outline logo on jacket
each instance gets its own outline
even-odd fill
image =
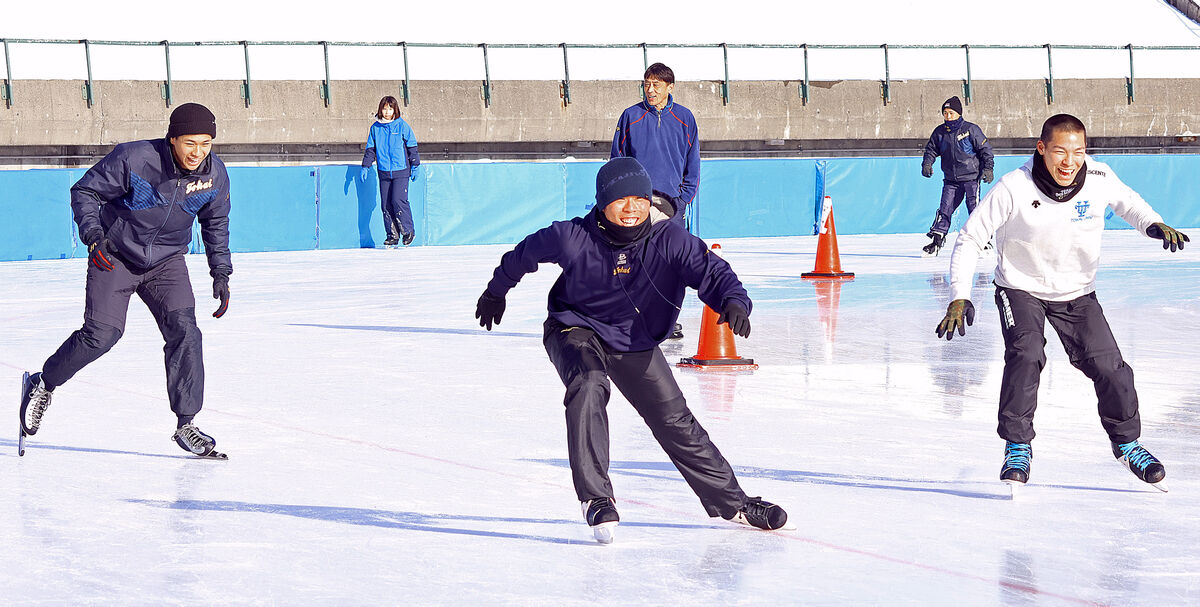
[[[1036,200],[1035,200],[1031,202],[1032,206],[1032,207],[1036,209],[1037,208],[1040,206],[1040,201]]]
[[[184,192],[188,195],[203,190],[208,189],[213,187],[213,179],[211,178],[206,181],[198,181],[187,184]]]
[[[616,266],[613,271],[613,275],[615,276],[619,274],[631,274],[631,268],[628,264],[628,257],[626,252],[617,253]]]
[[[1087,219],[1087,213],[1090,206],[1089,201],[1079,201],[1075,206],[1078,216],[1075,220],[1076,221]]]

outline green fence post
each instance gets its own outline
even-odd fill
[[[1128,44],[1126,48],[1128,49],[1130,74],[1126,84],[1127,99],[1127,103],[1131,105],[1134,101],[1134,71],[1133,48],[1132,44]]]
[[[409,72],[408,60],[407,43],[405,42],[400,42],[400,46],[402,47],[404,70],[404,80],[402,86],[402,93],[405,106],[407,107],[410,102],[410,95]]]
[[[90,42],[86,39],[81,40],[84,46],[87,71],[87,80],[83,88],[83,96],[87,102],[87,106],[90,110],[94,103],[94,94],[92,74],[90,58]]]
[[[972,100],[972,82],[970,57],[968,44],[964,44],[963,47],[965,52],[966,70],[966,78],[963,85],[964,101],[966,104],[970,104]]]
[[[3,45],[6,61],[6,78],[3,87],[0,91],[3,95],[5,102],[7,108],[11,108],[14,102],[13,94],[11,84],[12,80],[11,71],[10,53],[8,39],[3,39]]]
[[[563,94],[564,105],[569,105],[571,101],[570,94],[570,82],[568,58],[567,43],[560,43],[560,47],[562,48],[564,67]]]
[[[491,98],[490,77],[490,72],[488,63],[487,46],[486,42],[479,45],[482,49],[485,72],[485,79],[483,85],[483,100],[485,104],[485,107],[490,107]]]
[[[166,72],[166,79],[162,93],[164,99],[167,107],[172,107],[172,82],[171,65],[169,51],[170,46],[168,40],[164,40],[160,42],[164,49]]]
[[[885,106],[890,102],[890,69],[888,51],[888,47],[887,43],[882,45],[885,68],[885,78],[882,85],[882,98]]]
[[[244,40],[240,42],[243,47],[244,55],[245,73],[246,77],[243,83],[242,92],[246,107],[249,108],[252,103],[251,81],[250,68],[250,61],[248,51],[249,42]]]
[[[325,73],[325,79],[321,86],[321,95],[324,101],[325,107],[329,107],[331,103],[330,70],[329,60],[328,43],[327,41],[320,42],[323,48]]]
[[[728,48],[726,43],[721,43],[721,47],[723,51],[724,71],[725,78],[722,84],[722,95],[723,105],[728,105],[730,98],[730,82],[729,75],[728,52]]]
[[[802,101],[802,105],[808,105],[810,91],[809,86],[808,44],[806,43],[801,45],[803,52],[804,76],[800,88],[800,94]]]
[[[1052,63],[1051,44],[1044,44],[1047,52],[1048,68],[1048,77],[1045,82],[1046,84],[1046,93],[1048,105],[1053,104],[1054,100],[1054,88]]]

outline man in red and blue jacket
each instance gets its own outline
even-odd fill
[[[645,167],[651,178],[653,189],[669,199],[673,207],[672,220],[683,226],[687,208],[697,197],[700,174],[700,162],[698,128],[695,118],[690,110],[674,102],[672,94],[675,79],[672,69],[661,63],[654,63],[645,71],[643,81],[644,100],[626,109],[619,118],[609,158],[634,157]]]
[[[788,526],[787,514],[779,506],[745,495],[732,468],[691,413],[659,346],[671,331],[679,313],[686,287],[697,288],[701,300],[721,313],[719,323],[728,323],[734,334],[749,336],[751,300],[729,264],[708,250],[704,242],[672,221],[650,221],[651,177],[635,158],[614,158],[599,169],[595,208],[583,217],[556,222],[526,237],[503,257],[477,304],[476,316],[488,330],[502,319],[507,292],[542,263],[556,263],[563,271],[549,293],[549,317],[544,324],[544,346],[566,388],[565,405],[569,458],[575,489],[585,517],[598,542],[609,543],[619,518],[609,477],[609,440],[606,409],[612,382],[640,414],[661,446],[710,514],[767,530]]]
[[[41,373],[24,374],[21,411],[23,435],[34,435],[50,402],[52,391],[111,349],[123,334],[130,296],[136,293],[153,314],[166,343],[164,348],[169,405],[177,417],[176,443],[199,456],[220,457],[212,437],[200,431],[191,421],[202,408],[204,381],[201,334],[195,316],[195,300],[184,257],[192,238],[192,226],[198,219],[213,283],[213,297],[221,302],[213,317],[221,317],[227,309],[230,297],[228,283],[232,268],[229,246],[230,183],[223,162],[210,151],[216,128],[215,116],[204,106],[188,102],[172,112],[166,138],[122,143],[90,169],[71,189],[71,206],[81,240],[89,249],[84,325],[72,334],[44,364]]]

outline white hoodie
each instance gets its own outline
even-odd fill
[[[950,266],[952,299],[969,299],[976,266],[985,245],[994,232],[998,259],[994,281],[1001,287],[1023,290],[1042,300],[1068,301],[1093,292],[1100,253],[1105,211],[1108,207],[1144,235],[1152,224],[1163,221],[1143,198],[1119,180],[1110,167],[1088,156],[1086,160],[1087,174],[1083,188],[1068,202],[1057,202],[1041,193],[1034,184],[1031,174],[1034,158],[1029,159],[1022,167],[1003,176],[976,207],[961,230],[954,247]]]

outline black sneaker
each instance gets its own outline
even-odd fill
[[[31,375],[27,372],[23,375],[22,384],[22,395],[20,411],[21,421],[21,429],[24,434],[31,436],[37,433],[44,413],[50,404],[52,397],[52,391],[46,389],[42,381],[40,372]]]
[[[615,528],[619,522],[619,516],[613,498],[601,497],[581,502],[581,509],[588,524],[592,528],[595,539],[599,542],[606,544],[613,542]]]
[[[684,336],[681,324],[677,323],[674,326],[673,332],[670,334],[669,339],[682,339]]]
[[[1115,457],[1141,480],[1165,491],[1164,486],[1159,485],[1165,478],[1165,468],[1161,462],[1135,440],[1131,442],[1119,444],[1113,442],[1112,450]]]
[[[1015,443],[1010,441],[1006,442],[1005,457],[1000,479],[1007,483],[1025,484],[1028,480],[1031,468],[1032,450],[1030,443]]]
[[[745,505],[729,520],[733,522],[750,526],[765,530],[786,530],[795,529],[796,525],[790,522],[786,511],[778,505],[765,501],[760,497],[750,497]]]
[[[406,246],[410,245],[413,241],[415,237],[415,233],[404,233],[402,241],[403,245]]]

